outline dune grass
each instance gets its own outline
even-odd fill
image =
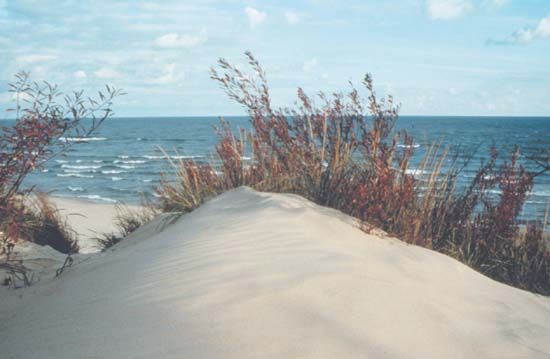
[[[319,94],[317,98],[310,97],[299,87],[295,106],[291,108],[274,108],[265,73],[252,54],[246,53],[252,71],[249,75],[222,58],[212,72],[212,77],[230,97],[247,110],[252,126],[251,131],[235,130],[223,119],[216,131],[219,138],[215,149],[219,163],[200,163],[190,160],[181,160],[173,165],[176,169],[176,181],[164,178],[156,190],[159,199],[158,206],[164,211],[189,212],[210,198],[229,189],[245,185],[261,191],[296,193],[323,206],[332,207],[361,220],[366,230],[380,228],[404,241],[442,252],[501,282],[550,296],[550,251],[542,222],[521,226],[518,217],[537,175],[545,173],[548,167],[532,173],[520,163],[521,153],[518,149],[508,154],[502,154],[493,149],[467,188],[458,189],[457,179],[465,164],[449,153],[449,149],[436,144],[429,149],[419,170],[428,175],[416,176],[411,171],[410,162],[414,152],[414,139],[406,133],[395,131],[399,110],[392,97],[380,98],[375,92],[372,78],[368,75],[364,78],[365,99],[353,85],[347,94]],[[540,157],[543,163],[548,163],[548,157]]]
[[[116,231],[111,233],[103,233],[96,239],[101,251],[105,251],[121,241],[139,228],[152,220],[156,216],[157,211],[153,206],[143,202],[143,205],[138,209],[132,209],[124,205],[116,205],[117,214],[115,221],[115,225]]]

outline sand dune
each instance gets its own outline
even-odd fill
[[[58,279],[44,280],[29,289],[3,292],[0,304],[0,357],[5,358],[407,358],[550,358],[550,300],[496,282],[443,255],[394,240],[365,234],[355,227],[353,220],[335,211],[319,207],[297,196],[259,193],[245,187],[222,195],[162,230],[158,220],[105,253],[97,254],[71,268]]]
[[[72,229],[77,233],[77,237],[81,253],[92,253],[98,251],[97,242],[96,238],[104,233],[108,233],[117,232],[114,222],[117,215],[116,205],[112,204],[95,203],[56,197],[50,198],[60,211],[61,214],[66,217]],[[136,210],[138,206],[125,206],[132,210]]]

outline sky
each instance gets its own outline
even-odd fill
[[[32,78],[57,83],[63,90],[84,89],[90,93],[108,83],[121,88],[128,94],[116,100],[114,109],[117,116],[158,116],[241,115],[245,110],[229,100],[209,76],[209,70],[221,56],[245,69],[244,51],[251,50],[266,70],[275,106],[292,106],[298,86],[313,95],[321,90],[329,93],[349,90],[350,80],[359,87],[366,72],[372,73],[378,95],[392,94],[401,107],[403,115],[477,115],[550,116],[550,0],[315,0],[273,1],[207,0],[187,1],[39,0],[0,0],[0,112],[13,106],[13,94],[9,93],[7,85],[18,70],[30,71]]]

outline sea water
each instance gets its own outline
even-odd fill
[[[150,117],[146,118],[109,118],[92,137],[86,138],[71,137],[61,138],[60,142],[68,142],[72,144],[69,151],[47,163],[44,169],[29,176],[25,185],[36,185],[40,190],[48,192],[55,196],[71,197],[107,203],[119,202],[136,203],[144,196],[151,195],[153,187],[158,184],[162,173],[169,177],[174,171],[167,156],[173,161],[190,158],[199,161],[215,161],[215,144],[217,139],[213,126],[220,124],[218,117],[185,117],[177,118]],[[462,156],[478,148],[462,173],[459,182],[464,185],[473,178],[482,161],[486,160],[489,147],[494,146],[502,153],[510,151],[517,144],[525,155],[550,147],[550,118],[518,117],[450,117],[402,116],[397,123],[397,129],[406,131],[414,137],[415,156],[410,171],[416,175],[422,174],[415,170],[426,151],[436,141]],[[550,173],[537,178],[522,214],[523,219],[541,218],[550,200]],[[226,117],[233,127],[250,128],[248,117]],[[10,125],[14,121],[2,120],[0,125]]]

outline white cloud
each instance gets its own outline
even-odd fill
[[[202,44],[207,41],[207,35],[205,30],[202,30],[199,34],[195,35],[182,34],[174,33],[169,33],[159,37],[155,41],[155,45],[160,48],[189,48],[197,46]]]
[[[317,66],[318,64],[318,62],[316,58],[312,58],[312,59],[305,61],[302,67],[303,71],[306,72],[310,72],[314,70]]]
[[[251,28],[255,28],[266,20],[267,16],[266,12],[262,12],[250,7],[246,7],[244,11],[247,17]]]
[[[290,11],[286,11],[284,15],[286,20],[289,24],[295,24],[299,22],[300,20],[300,16],[296,13],[292,11],[288,10]]]
[[[535,40],[542,39],[550,39],[550,17],[547,17],[540,20],[536,27],[530,28],[521,29],[517,31],[503,41],[497,41],[489,40],[489,43],[496,44],[524,44],[529,43]]]
[[[16,58],[16,62],[20,64],[27,64],[40,63],[52,61],[56,59],[57,57],[53,55],[37,54],[28,54],[30,55],[25,55],[19,56]]]
[[[156,78],[146,81],[149,83],[162,85],[175,83],[182,80],[184,77],[184,71],[178,71],[175,64],[168,64],[163,67],[163,74]]]
[[[448,20],[460,17],[461,16],[471,10],[473,7],[469,0],[426,0],[426,7],[428,15],[431,19],[436,20]]]
[[[104,67],[94,72],[94,75],[99,78],[104,79],[113,79],[121,77],[120,73],[113,69],[112,69]]]
[[[78,70],[73,73],[73,76],[76,78],[86,78],[87,76],[86,72],[82,70]]]

